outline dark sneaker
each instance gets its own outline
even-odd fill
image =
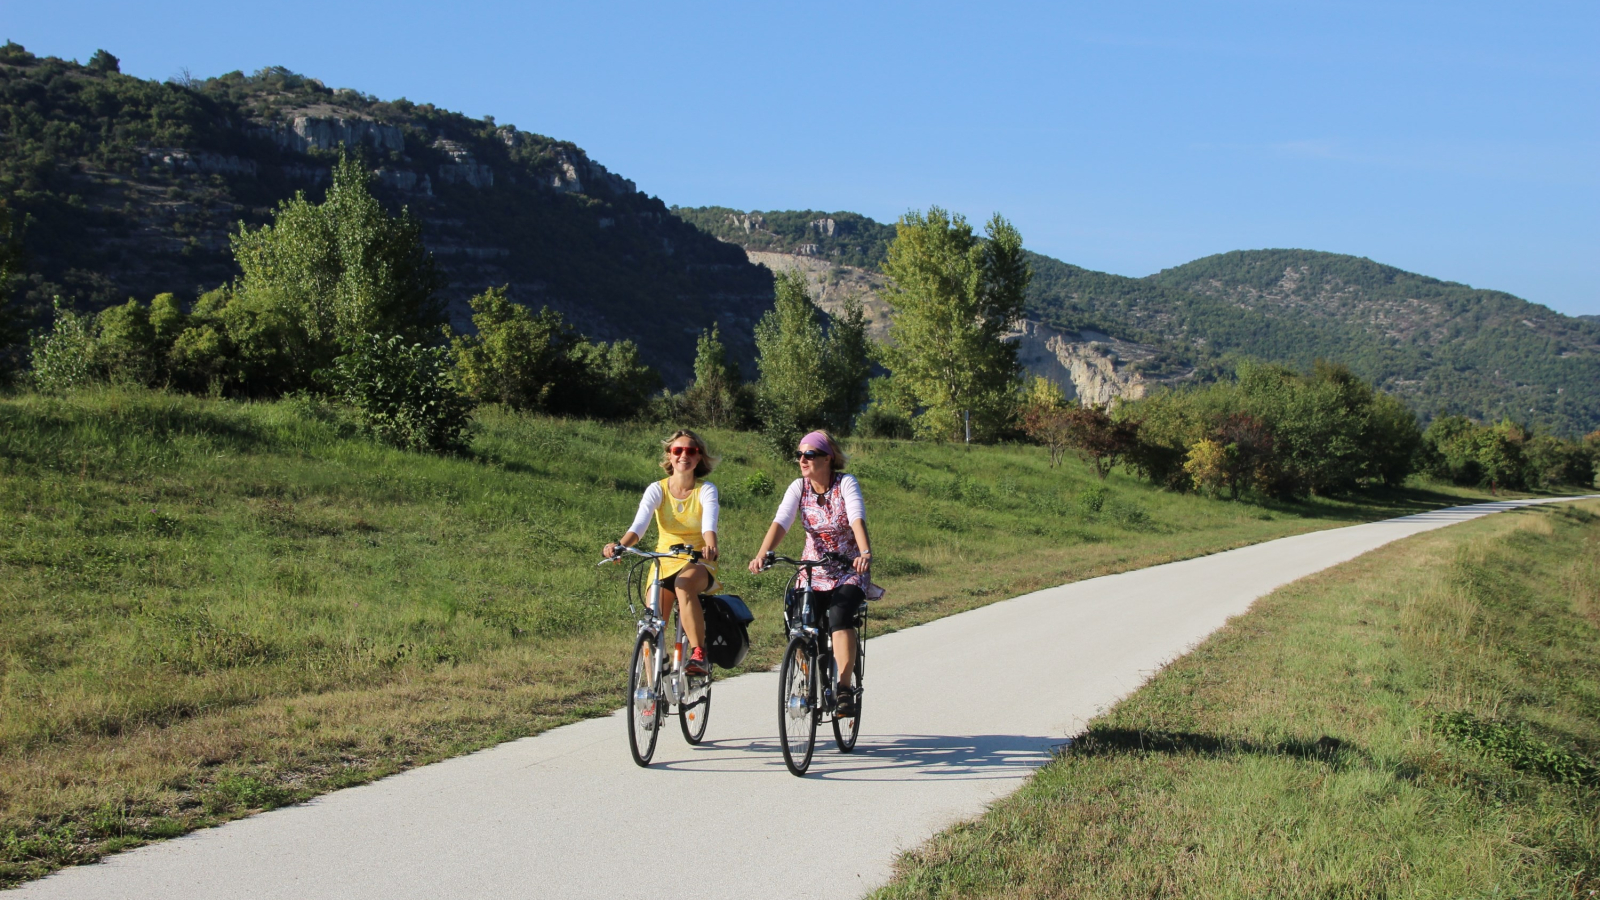
[[[685,665],[685,672],[692,676],[702,676],[709,675],[713,669],[710,661],[706,659],[703,648],[695,647]]]
[[[835,717],[844,719],[857,717],[858,712],[856,695],[854,690],[841,686],[837,703],[834,713]]]

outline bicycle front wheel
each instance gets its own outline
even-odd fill
[[[626,713],[630,749],[634,760],[641,767],[648,766],[653,755],[661,724],[664,704],[660,692],[658,639],[647,631],[639,635],[634,648],[630,666]]]
[[[796,636],[789,643],[780,667],[779,704],[779,727],[780,741],[786,766],[795,776],[802,776],[807,772],[814,750],[818,720],[816,698],[815,664],[806,639]]]

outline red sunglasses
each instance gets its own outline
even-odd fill
[[[696,447],[691,446],[687,447],[674,446],[667,449],[673,456],[687,455],[698,455],[701,451]]]

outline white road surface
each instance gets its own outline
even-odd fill
[[[8,893],[17,900],[349,898],[835,898],[857,897],[888,880],[895,855],[1017,788],[1069,735],[1274,588],[1414,534],[1526,504],[1501,501],[1291,537],[1201,558],[1046,589],[869,641],[862,738],[855,754],[839,754],[825,725],[810,776],[788,775],[776,743],[776,675],[751,674],[716,684],[706,744],[690,748],[669,720],[650,769],[632,764],[620,712],[486,750],[54,874]]]

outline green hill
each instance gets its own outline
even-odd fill
[[[465,299],[489,286],[508,284],[518,302],[555,307],[597,339],[631,338],[672,383],[686,379],[693,355],[692,334],[717,321],[735,356],[752,357],[752,324],[770,304],[770,275],[736,251],[671,215],[666,207],[567,142],[403,99],[386,101],[277,68],[179,83],[161,83],[120,75],[113,57],[98,55],[89,65],[34,55],[12,42],[0,49],[0,187],[7,205],[24,218],[25,271],[16,292],[26,318],[36,323],[55,294],[86,310],[169,290],[189,298],[234,276],[227,239],[239,222],[259,225],[278,202],[303,189],[315,198],[328,183],[331,163],[341,151],[358,154],[372,167],[386,203],[409,206],[424,223],[426,240],[445,272],[456,325],[470,328]]]
[[[1255,250],[1218,254],[1139,279],[1088,270],[1039,254],[1029,254],[1034,275],[1027,299],[1030,317],[1065,330],[1097,332],[1161,349],[1157,358],[1140,364],[1147,373],[1192,366],[1215,368],[1235,354],[1306,367],[1318,358],[1339,360],[1385,389],[1403,397],[1424,417],[1458,413],[1492,421],[1505,416],[1564,434],[1583,434],[1600,427],[1600,319],[1566,316],[1512,295],[1418,275],[1358,257],[1304,250]],[[876,271],[893,229],[852,213],[751,212],[710,207],[673,212],[722,239],[750,249],[791,253]],[[819,220],[849,224],[830,235],[820,235]]]

